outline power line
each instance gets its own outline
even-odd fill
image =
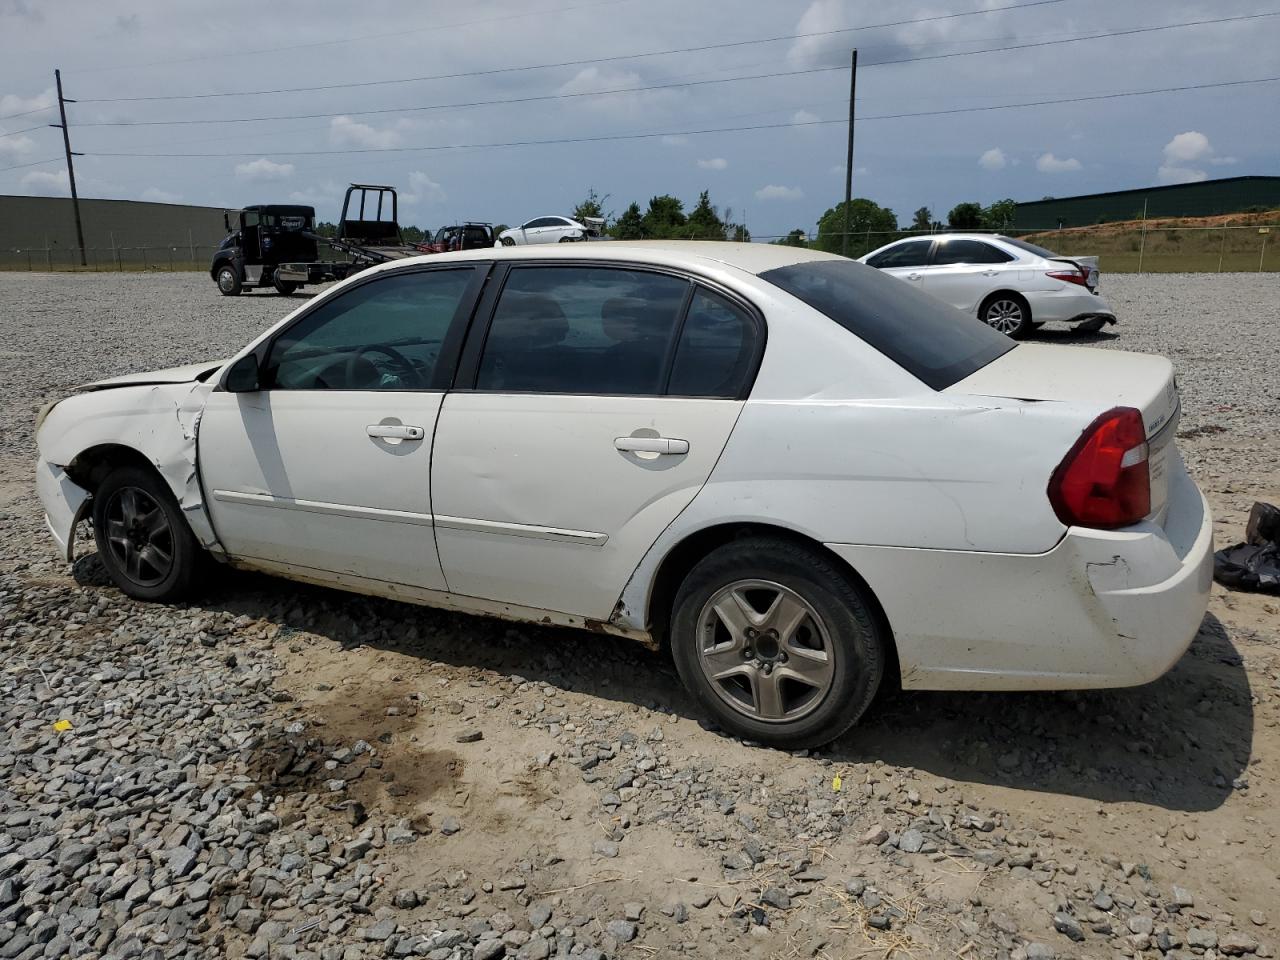
[[[450,79],[469,78],[519,72],[607,63],[621,61],[734,48],[835,35],[857,31],[934,22],[1005,11],[1025,9],[1061,3],[1066,0],[1035,0],[1031,2],[911,19],[861,25],[837,29],[777,36],[751,40],[737,41],[605,57],[590,58],[514,67],[505,67],[455,73],[298,87],[195,94],[105,98],[81,98],[81,103],[140,102],[205,99],[350,89]]]
[[[60,161],[64,159],[61,156],[47,159],[9,166],[8,167],[0,168],[0,172],[4,172]]]
[[[8,115],[0,118],[0,121],[19,118],[54,109],[54,104],[26,111]]]
[[[45,129],[47,125],[43,124],[19,130],[0,133],[0,138],[15,136],[37,130]]]
[[[654,138],[782,129],[847,123],[847,118],[671,131],[534,140],[410,147],[368,148],[297,151],[272,151],[274,155],[292,157],[392,153],[419,153],[455,150],[639,140]],[[858,118],[858,122],[950,115],[1089,102],[1169,93],[1257,84],[1280,81],[1280,76],[1238,80],[1042,100],[1019,103],[873,115]],[[151,153],[85,151],[90,156],[130,158],[231,158],[260,156],[262,152],[194,153]]]
[[[621,88],[401,107],[302,114],[292,114],[216,119],[147,120],[137,121],[101,121],[78,124],[83,127],[117,127],[195,125],[248,123],[331,118],[341,116],[367,116],[412,113],[449,109],[459,109],[619,95],[765,79],[774,79],[846,70],[846,66],[842,65],[697,80],[689,80]],[[1107,32],[1014,45],[1005,45],[974,50],[897,59],[863,64],[864,68],[911,63],[1054,45],[1156,32],[1188,27],[1280,16],[1280,11],[1232,17],[1216,18]]]

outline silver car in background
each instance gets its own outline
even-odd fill
[[[1096,257],[1064,257],[1025,241],[1000,235],[950,233],[898,240],[863,256],[860,261],[908,282],[927,293],[977,317],[995,329],[1014,338],[1022,338],[1034,328],[1049,322],[1074,324],[1077,332],[1095,332],[1116,321],[1114,310],[1100,292]]]

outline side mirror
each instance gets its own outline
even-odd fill
[[[228,212],[224,211],[223,214],[224,228],[230,233],[231,229]]]
[[[253,354],[249,354],[236,361],[229,369],[224,380],[224,389],[228,392],[252,392],[260,389],[260,378],[258,358]]]

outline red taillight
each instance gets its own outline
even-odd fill
[[[1131,525],[1145,518],[1150,511],[1150,481],[1144,423],[1138,409],[1117,407],[1100,416],[1081,436],[1054,472],[1049,483],[1048,494],[1057,516],[1064,524],[1109,529]]]
[[[1087,286],[1087,275],[1078,269],[1072,270],[1050,271],[1046,274],[1048,277],[1084,286]]]

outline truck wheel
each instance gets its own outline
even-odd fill
[[[276,278],[273,280],[273,284],[278,294],[282,296],[290,296],[302,285],[294,281],[289,281]]]
[[[233,265],[225,264],[218,268],[215,278],[220,293],[225,296],[234,296],[239,295],[242,289],[242,283],[239,273]]]

